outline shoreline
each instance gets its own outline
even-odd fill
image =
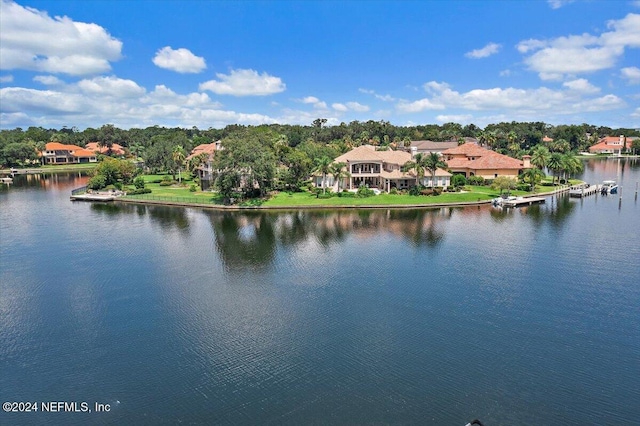
[[[116,203],[151,205],[174,207],[187,207],[223,211],[258,211],[263,210],[272,211],[311,210],[355,210],[359,209],[368,210],[393,209],[421,209],[451,207],[464,207],[477,206],[491,204],[492,200],[440,203],[435,203],[423,204],[419,203],[411,204],[394,204],[340,205],[303,205],[281,206],[253,206],[221,205],[202,203],[191,203],[175,201],[148,200],[136,199],[127,199],[119,197],[113,200]],[[541,197],[546,197],[569,191],[570,186],[567,185],[548,192],[523,195],[522,198]]]

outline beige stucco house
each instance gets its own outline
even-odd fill
[[[480,176],[486,179],[494,179],[499,176],[505,176],[513,178],[517,178],[522,171],[531,167],[530,160],[531,156],[525,155],[522,160],[506,156],[484,148],[472,143],[466,143],[462,145],[443,151],[443,157],[447,164],[450,171],[455,174],[463,174],[467,177],[474,176]]]
[[[362,145],[336,158],[334,163],[345,163],[350,176],[337,183],[332,175],[326,175],[326,185],[336,191],[346,189],[357,189],[362,185],[388,192],[393,188],[402,189],[408,189],[417,184],[417,178],[414,171],[403,172],[402,167],[408,162],[412,160],[411,154],[403,151],[379,151],[372,145]],[[425,186],[434,186],[449,187],[451,174],[439,168],[436,172],[435,185],[432,185],[430,172],[426,171],[421,183]],[[313,175],[313,182],[316,187],[323,187],[323,175]]]

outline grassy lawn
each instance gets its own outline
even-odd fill
[[[147,183],[145,187],[153,191],[149,194],[145,194],[129,195],[125,198],[148,200],[163,201],[169,201],[189,203],[203,203],[222,204],[222,200],[216,193],[199,191],[192,192],[188,189],[192,182],[190,181],[185,185],[183,179],[183,185],[162,186],[156,183]],[[144,179],[147,180],[147,174]],[[133,190],[133,187],[128,188]],[[148,180],[155,180],[156,178]]]
[[[335,205],[335,206],[356,205],[391,205],[432,204],[466,202],[475,202],[495,198],[499,196],[499,191],[495,191],[487,186],[472,186],[470,192],[462,193],[443,193],[438,196],[421,196],[382,194],[366,198],[344,198],[335,196],[331,198],[318,198],[313,194],[307,192],[295,193],[279,193],[262,203],[262,206],[279,207]],[[522,195],[531,193],[521,191],[512,191],[511,195]]]

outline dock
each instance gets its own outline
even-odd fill
[[[569,193],[570,197],[581,198],[591,195],[597,194],[602,190],[602,185],[596,185],[582,184],[580,185],[576,185],[571,187]]]
[[[89,201],[106,202],[110,202],[115,200],[118,196],[111,194],[80,194],[76,195],[72,195],[70,198],[71,201]]]

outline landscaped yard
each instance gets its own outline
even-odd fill
[[[285,207],[319,206],[338,206],[391,205],[423,205],[453,203],[464,203],[490,200],[501,195],[499,190],[494,190],[489,186],[466,186],[467,192],[461,192],[453,193],[445,192],[437,196],[414,196],[406,194],[382,194],[365,198],[343,197],[318,198],[315,194],[308,192],[278,192],[267,199],[255,199],[244,201],[238,205],[243,206]],[[208,191],[190,191],[189,187],[194,183],[191,178],[183,179],[183,183],[166,186],[151,182],[161,181],[165,175],[143,175],[147,188],[153,191],[149,194],[129,195],[125,198],[143,200],[222,205],[222,198],[217,193]],[[542,194],[553,191],[557,187],[537,185],[535,194]],[[534,194],[530,192],[514,190],[509,194],[518,196]]]

